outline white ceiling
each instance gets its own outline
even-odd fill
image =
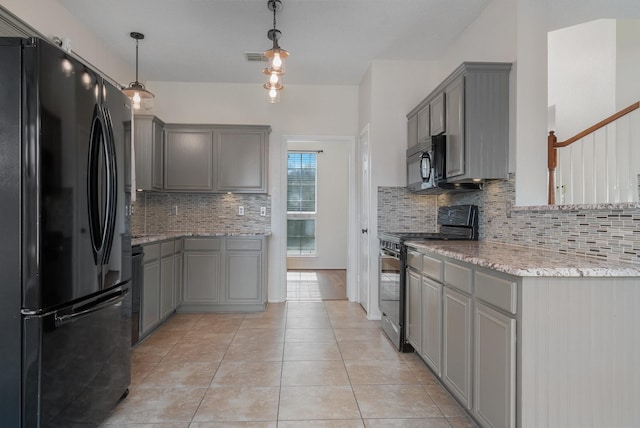
[[[129,35],[132,30],[146,34],[139,47],[139,76],[141,81],[217,82],[252,83],[267,81],[261,73],[264,63],[245,61],[245,52],[262,52],[272,46],[266,32],[273,26],[273,16],[264,0],[58,0],[64,7],[133,66],[135,62],[135,42]],[[290,52],[284,83],[357,85],[372,60],[437,60],[447,48],[487,5],[489,0],[283,0],[284,8],[277,15],[277,27],[282,33],[279,45]]]

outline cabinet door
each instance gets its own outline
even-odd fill
[[[175,299],[175,264],[174,255],[172,255],[162,258],[160,265],[160,279],[161,283],[160,292],[160,304],[161,318],[164,318],[171,314],[175,308],[174,297]]]
[[[139,115],[134,117],[134,142],[135,162],[136,188],[143,190],[162,190],[163,186],[163,177],[162,173],[163,161],[163,133],[164,123],[154,116],[143,115]]]
[[[446,179],[465,174],[465,131],[464,126],[465,122],[464,111],[464,76],[461,76],[445,88],[446,99],[445,118],[447,132],[446,149]]]
[[[183,277],[185,282],[184,291],[185,289],[184,303],[218,303],[220,299],[219,291],[221,280],[221,253],[218,251],[192,252],[186,251],[184,254],[184,273]]]
[[[441,373],[442,311],[442,284],[425,277],[422,277],[422,351],[421,355],[425,361],[433,370],[439,377]]]
[[[163,190],[163,172],[164,150],[164,126],[155,119],[152,123],[153,152],[152,169],[152,188],[155,190]]]
[[[264,299],[262,290],[263,286],[262,279],[262,256],[261,252],[226,252],[226,289],[225,295],[227,303],[241,304],[246,303],[262,303]]]
[[[427,140],[431,135],[430,130],[430,114],[429,105],[427,105],[417,113],[418,136],[418,141],[423,142]]]
[[[265,129],[240,128],[226,129],[216,129],[216,166],[215,171],[216,191],[223,192],[267,193],[267,167],[268,163],[267,152],[267,133]]]
[[[180,250],[176,249],[175,260],[175,306],[178,307],[183,301],[183,253],[180,244]]]
[[[213,129],[205,129],[178,127],[171,127],[166,128],[165,157],[165,189],[183,191],[213,191]]]
[[[442,379],[456,396],[462,405],[470,410],[472,403],[471,396],[471,337],[472,303],[470,297],[457,292],[448,287],[444,287],[443,312],[443,352]]]
[[[407,148],[410,148],[418,144],[418,120],[417,115],[409,118],[407,124]]]
[[[446,131],[445,124],[445,100],[444,93],[441,93],[433,99],[429,104],[430,118],[430,135],[437,135],[442,133]]]
[[[474,397],[473,412],[483,426],[501,428],[515,427],[515,383],[516,321],[483,304],[476,302],[474,326],[475,333],[474,378]]]
[[[406,275],[406,312],[405,316],[406,328],[406,339],[414,348],[417,352],[421,352],[422,347],[421,316],[421,275],[408,268]]]
[[[151,263],[145,264],[143,268],[144,274],[143,286],[141,292],[141,330],[142,336],[157,324],[160,319],[160,267],[159,260]]]

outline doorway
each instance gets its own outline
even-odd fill
[[[287,300],[343,300],[349,297],[348,291],[351,238],[351,213],[355,208],[351,195],[353,169],[351,165],[353,159],[354,139],[350,137],[325,137],[313,138],[285,137],[287,166],[286,170],[284,212],[286,216],[286,288],[283,293]]]

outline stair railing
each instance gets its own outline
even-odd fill
[[[575,142],[578,141],[624,116],[640,107],[640,101],[625,108],[590,127],[570,138],[562,142],[558,142],[554,131],[549,131],[548,140],[548,168],[549,172],[548,187],[548,205],[555,205],[555,170],[557,166],[558,159],[557,148],[566,147]]]

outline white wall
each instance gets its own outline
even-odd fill
[[[616,21],[608,18],[548,32],[548,104],[555,107],[555,129],[559,141],[565,140],[582,131],[615,112],[616,78]]]
[[[350,144],[353,140],[336,139],[322,140],[311,138],[307,141],[301,141],[295,138],[286,137],[288,141],[288,150],[318,150],[322,152],[317,155],[317,204],[316,227],[316,255],[312,257],[287,257],[287,269],[347,269],[348,226],[349,162],[353,161],[350,157]]]
[[[616,111],[620,110],[640,100],[640,45],[638,42],[640,39],[640,19],[634,20],[617,20],[617,34],[616,83]]]
[[[286,193],[286,186],[282,178],[282,172],[286,165],[286,146],[283,142],[286,135],[307,136],[334,136],[355,137],[358,133],[358,88],[354,86],[330,86],[286,85],[280,103],[270,105],[266,100],[265,90],[260,85],[246,84],[183,83],[167,82],[148,82],[147,87],[155,93],[153,108],[145,113],[155,114],[169,123],[269,124],[272,128],[269,149],[269,192],[272,198],[272,234],[269,240],[268,300],[273,302],[285,300],[286,280]]]
[[[65,37],[70,39],[72,51],[79,55],[111,78],[123,85],[128,84],[135,76],[135,68],[131,67],[119,58],[117,54],[110,49],[108,45],[96,37],[89,29],[79,22],[63,7],[56,0],[2,0],[2,6],[47,37],[57,36],[61,38]],[[132,44],[132,55],[134,53]]]

